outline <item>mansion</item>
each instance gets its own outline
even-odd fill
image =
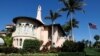
[[[67,35],[66,34],[62,28],[60,24],[54,24],[53,27],[54,31],[53,32],[53,37],[52,34],[52,25],[46,25],[42,20],[41,11],[42,9],[40,5],[39,5],[37,10],[37,14],[36,18],[28,17],[23,17],[25,16],[19,17],[15,17],[13,20],[13,24],[14,22],[13,26],[15,26],[15,30],[16,31],[12,32],[13,44],[13,46],[17,48],[23,48],[23,44],[25,39],[37,39],[43,42],[40,48],[41,51],[45,45],[49,43],[48,42],[52,41],[54,47],[61,47],[63,44],[65,40],[69,40],[69,36]],[[5,27],[9,28],[13,25],[8,25]],[[48,49],[50,46],[52,45],[48,45]],[[51,38],[52,36],[52,40]]]

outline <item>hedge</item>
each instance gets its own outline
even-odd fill
[[[62,52],[84,52],[84,47],[85,49],[84,43],[80,42],[67,41],[66,40],[63,44],[62,48],[61,49]]]
[[[19,49],[12,47],[0,47],[0,53],[6,53],[4,54],[14,53],[18,53],[19,51]]]
[[[85,53],[83,52],[61,52],[60,51],[59,56],[85,56]]]
[[[63,53],[33,53],[35,54],[31,53],[27,53],[22,55],[23,54],[18,54],[14,53],[10,54],[5,54],[1,53],[0,56],[6,56],[4,55],[9,56],[85,56],[85,53],[81,52],[65,52],[67,53],[61,52]]]
[[[23,49],[27,51],[26,52],[32,53],[35,52],[39,52],[40,44],[41,44],[39,40],[26,39],[25,41],[24,39]]]

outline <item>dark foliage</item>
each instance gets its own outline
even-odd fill
[[[81,42],[77,42],[76,45],[76,49],[79,53],[80,52],[84,51],[85,45],[85,44]]]
[[[36,40],[27,39],[26,41],[25,39],[23,46],[23,50],[27,50],[26,51],[31,53],[36,52],[38,52],[41,44],[40,41]]]
[[[100,48],[100,42],[98,41],[94,43],[93,46],[93,47],[98,48]]]
[[[99,35],[95,35],[94,38],[96,41],[97,42],[100,38],[100,36]]]
[[[62,52],[58,53],[58,56],[85,56],[85,53],[83,52]]]
[[[62,47],[62,52],[75,52],[75,43],[71,41],[65,41],[65,42]]]
[[[61,49],[62,52],[83,52],[85,47],[84,48],[84,43],[80,42],[67,41],[66,40]]]
[[[56,47],[51,47],[49,51],[49,53],[56,53],[61,52],[61,47],[58,47],[54,48]]]
[[[6,53],[4,54],[14,53],[18,53],[19,49],[12,47],[1,47],[0,49],[0,53]]]

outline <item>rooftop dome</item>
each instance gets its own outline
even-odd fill
[[[14,23],[16,24],[19,19],[23,19],[33,21],[41,25],[45,25],[44,24],[35,18],[29,17],[21,16],[19,17],[15,17],[13,20]]]

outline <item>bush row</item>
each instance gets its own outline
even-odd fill
[[[7,53],[5,54],[12,53],[34,53],[39,52],[39,49],[41,44],[39,40],[35,40],[27,39],[24,41],[23,49],[19,49],[12,47],[0,47],[0,53]]]
[[[61,49],[62,52],[84,52],[84,50],[85,46],[84,43],[80,42],[67,41],[65,41]]]
[[[12,47],[0,47],[0,53],[7,53],[5,54],[12,53],[18,53],[19,49]]]
[[[58,56],[85,56],[85,53],[83,52],[62,52],[58,53]]]
[[[30,53],[21,55],[23,54],[13,54],[15,53],[10,54],[6,54],[6,56],[85,56],[85,53],[79,52],[65,52],[67,53],[61,52],[63,53],[33,53],[35,54]],[[5,56],[5,54],[0,54],[0,56]]]
[[[0,48],[0,53],[35,53],[39,52],[39,49],[41,44],[39,40],[32,40],[28,39],[24,41],[23,49],[19,49],[12,47],[4,47]],[[62,47],[63,48],[51,48],[49,51],[49,53],[53,53],[62,52],[84,52],[84,44],[81,42],[65,41],[65,42]]]

